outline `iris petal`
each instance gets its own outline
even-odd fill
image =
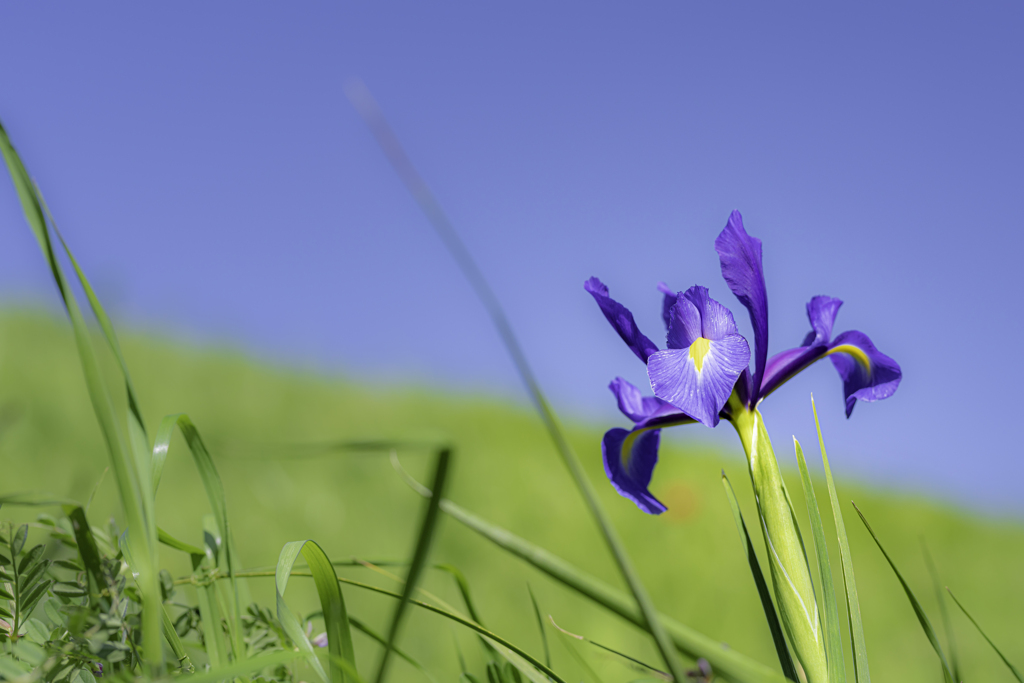
[[[681,295],[687,299],[700,311],[701,336],[711,340],[719,340],[730,334],[738,334],[738,329],[731,313],[725,306],[710,297],[706,287],[694,286]]]
[[[668,509],[647,490],[657,461],[660,433],[660,429],[635,430],[631,432],[621,428],[615,428],[608,431],[603,438],[602,447],[603,460],[606,473],[613,486],[622,496],[631,500],[643,511],[649,514],[659,514]]]
[[[687,349],[698,339],[702,337],[701,311],[686,295],[680,295],[669,313],[669,318],[667,338],[666,344],[669,349]]]
[[[635,354],[646,363],[649,356],[658,350],[657,346],[644,335],[639,330],[630,311],[609,296],[609,290],[598,278],[592,277],[585,283],[584,287],[594,298],[608,321]]]
[[[609,384],[609,388],[616,397],[618,405],[620,411],[635,423],[640,422],[653,416],[657,413],[673,410],[672,406],[666,402],[654,396],[643,396],[638,388],[623,378],[618,377]]]
[[[741,213],[733,211],[726,226],[716,240],[715,246],[720,258],[722,274],[731,290],[748,310],[754,331],[755,371],[752,380],[751,405],[758,400],[758,389],[761,385],[767,358],[768,338],[768,313],[766,289],[763,271],[761,240],[748,236],[743,226]]]
[[[648,374],[656,396],[670,403],[706,426],[715,427],[719,421],[719,414],[732,392],[737,379],[750,362],[750,350],[746,341],[740,334],[730,334],[718,340],[710,340],[699,371],[691,349],[669,349],[652,354],[648,362]]]
[[[846,401],[846,416],[850,416],[858,398],[870,402],[888,398],[897,390],[902,377],[902,372],[896,361],[877,350],[869,338],[859,331],[848,331],[840,334],[830,346],[829,355],[844,384],[844,397]]]
[[[807,335],[802,346],[808,346],[814,344],[826,344],[830,341],[835,319],[839,309],[843,303],[841,299],[825,296],[815,296],[807,305],[807,314],[813,330]]]
[[[868,337],[859,331],[842,332],[834,341],[829,341],[836,316],[842,303],[840,299],[824,296],[816,296],[807,305],[807,314],[813,330],[807,334],[803,346],[779,353],[768,360],[760,393],[762,399],[805,368],[824,357],[829,356],[844,382],[847,418],[851,415],[857,399],[872,401],[888,398],[896,391],[902,376],[900,367],[894,360],[878,351]]]
[[[671,309],[675,304],[677,300],[677,292],[668,287],[663,281],[658,286],[658,290],[663,293],[662,316],[666,329],[666,331],[669,327],[670,321],[670,313]]]

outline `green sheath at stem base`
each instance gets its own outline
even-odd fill
[[[806,555],[791,505],[762,416],[756,409],[750,410],[740,405],[734,396],[730,401],[731,421],[741,439],[747,458],[769,559],[775,595],[784,628],[809,683],[827,683],[828,677],[822,630]]]

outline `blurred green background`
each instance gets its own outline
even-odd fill
[[[396,560],[409,555],[422,500],[403,484],[385,457],[310,448],[339,440],[407,436],[449,437],[457,446],[450,499],[615,585],[621,586],[608,553],[539,422],[528,406],[479,395],[439,393],[427,387],[381,388],[259,363],[229,348],[200,348],[122,332],[122,343],[151,431],[165,413],[188,412],[210,447],[226,487],[230,518],[245,567],[273,566],[284,542],[312,537],[335,559]],[[742,450],[722,452],[667,444],[651,488],[670,508],[660,518],[644,515],[607,485],[600,462],[601,425],[569,423],[569,433],[659,608],[681,621],[775,667],[777,660],[720,481],[722,468],[731,478],[749,521],[754,513]],[[108,460],[86,392],[69,327],[64,320],[34,311],[9,309],[0,315],[0,493],[40,491],[85,501],[101,479]],[[1017,520],[984,517],[919,497],[876,492],[852,482],[839,481],[840,499],[857,501],[940,630],[937,596],[923,558],[922,541],[926,541],[942,576],[1013,661],[1024,662],[1024,587],[1024,526]],[[482,618],[491,629],[539,655],[542,649],[526,586],[532,586],[542,610],[566,629],[657,664],[657,653],[642,632],[586,602],[450,519],[443,519],[433,560],[457,565],[469,579]],[[940,667],[896,579],[849,505],[844,509],[856,566],[872,672],[878,680],[939,681]],[[175,436],[158,498],[159,524],[177,538],[199,545],[206,498],[184,444]],[[402,646],[443,679],[454,680],[458,669],[455,639],[477,668],[484,662],[472,635],[437,616],[415,610],[405,628]],[[1004,666],[954,606],[950,607],[962,669],[967,680],[1011,680]],[[347,589],[350,612],[381,630],[394,606],[390,599]],[[799,512],[805,509],[788,434],[772,434]],[[113,480],[104,477],[89,513],[95,525],[119,514]],[[628,680],[638,675],[593,648],[581,650],[607,680]],[[319,609],[311,583],[292,581],[288,600],[300,611]],[[425,586],[454,604],[460,603],[451,577],[432,571]],[[560,639],[549,633],[556,671],[580,673]],[[161,547],[161,561],[177,576],[188,574],[187,558]],[[407,468],[422,479],[429,465],[423,453],[400,453]],[[253,596],[264,605],[273,605],[271,580],[252,579]],[[380,649],[365,637],[356,635],[360,661],[376,661]],[[390,587],[388,580],[359,567],[338,573]],[[395,680],[420,680],[420,673],[396,660]],[[3,517],[30,520],[38,511],[7,507]],[[812,434],[800,435],[811,460],[820,461]],[[817,499],[827,506],[823,487]]]

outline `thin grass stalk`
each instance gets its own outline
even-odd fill
[[[679,683],[686,680],[686,673],[664,628],[658,620],[655,608],[631,562],[617,533],[599,502],[595,491],[537,381],[499,301],[440,205],[407,156],[373,98],[363,83],[350,84],[347,95],[367,123],[385,154],[452,256],[489,314],[555,446],[598,526],[643,616],[645,629],[654,637],[657,646],[674,679]]]
[[[1024,683],[1024,676],[1006,657],[1002,652],[982,629],[978,623],[951,591],[948,587],[946,589],[950,596],[964,614],[971,622],[1009,669],[1019,683]]]
[[[882,545],[878,537],[868,522],[865,516],[854,502],[853,507],[890,566],[902,586],[907,597],[911,604],[921,626],[940,661],[944,679],[948,683],[959,683],[954,678],[950,666],[933,627],[916,596],[897,568],[894,562]]]
[[[390,656],[397,638],[408,601],[416,589],[419,578],[426,564],[439,518],[439,503],[447,480],[451,451],[448,447],[438,453],[433,480],[433,490],[437,492],[428,500],[419,534],[402,592],[402,597],[394,612],[388,632],[387,643],[378,668],[376,683],[383,683],[386,676]]]
[[[837,533],[842,567],[854,666],[856,683],[870,683],[870,676],[862,618],[850,547],[841,508],[830,468],[814,400],[812,395],[811,401],[827,485]]]
[[[630,597],[606,584],[546,550],[500,527],[484,520],[445,498],[440,504],[441,510],[499,547],[532,565],[552,578],[642,629],[645,625],[644,617]],[[663,624],[678,650],[693,659],[705,658],[716,672],[737,683],[785,683],[788,679],[778,672],[663,614],[658,614],[659,621]],[[409,486],[422,495],[430,495],[430,491],[406,473],[394,456],[391,462]]]
[[[798,440],[794,437],[794,446],[802,483],[807,510],[812,530],[812,545],[818,565],[821,590],[822,610],[821,619],[825,640],[829,683],[846,683],[845,659],[843,651],[838,606],[821,515],[817,502],[812,483],[801,446]]]
[[[949,662],[953,676],[956,681],[961,681],[959,660],[951,621],[938,571],[927,545],[922,536],[921,541],[922,550],[936,594],[937,600],[949,650]]]

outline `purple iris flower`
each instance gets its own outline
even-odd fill
[[[859,331],[843,332],[832,339],[832,330],[841,300],[817,295],[806,306],[812,329],[800,346],[768,357],[768,310],[760,241],[746,234],[739,211],[734,211],[715,243],[726,283],[749,313],[754,333],[753,355],[746,339],[739,334],[731,311],[710,296],[706,287],[694,286],[684,292],[675,292],[662,283],[658,286],[664,295],[662,314],[667,330],[666,349],[662,351],[638,329],[630,311],[610,297],[608,288],[597,278],[590,278],[584,285],[618,334],[647,367],[653,396],[643,396],[639,389],[619,377],[609,385],[621,412],[635,423],[631,430],[616,428],[605,433],[602,446],[605,471],[615,489],[647,513],[658,514],[667,508],[647,490],[657,460],[661,428],[695,421],[714,428],[721,418],[731,419],[731,410],[754,410],[762,399],[817,360],[829,356],[843,382],[848,418],[857,400],[874,401],[889,397],[897,390],[902,374],[899,365],[877,349],[868,337]],[[751,354],[755,360],[752,374],[749,367]]]

